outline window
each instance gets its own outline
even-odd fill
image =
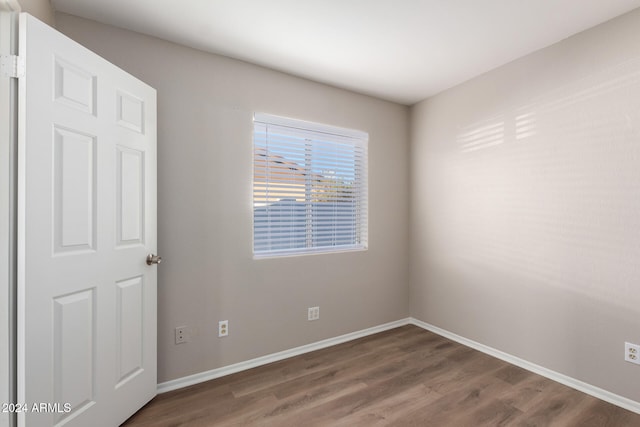
[[[367,249],[367,153],[368,135],[363,132],[262,114],[254,114],[254,167],[253,190],[254,228],[254,253],[256,257]]]

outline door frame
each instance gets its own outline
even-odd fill
[[[17,79],[0,76],[0,231],[0,292],[0,327],[0,385],[0,402],[14,402],[16,394],[16,276],[16,204],[17,185],[16,174],[17,158]],[[18,14],[21,10],[17,0],[0,0],[0,55],[17,55],[17,28]],[[0,427],[16,426],[16,414],[0,412]]]

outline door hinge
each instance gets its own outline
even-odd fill
[[[22,78],[25,74],[25,64],[23,58],[16,55],[0,55],[0,72],[3,77],[16,78]]]

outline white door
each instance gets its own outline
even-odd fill
[[[18,413],[19,424],[29,426],[117,426],[153,397],[156,390],[156,296],[157,266],[145,263],[147,255],[156,251],[156,95],[155,90],[29,15],[21,13],[19,24],[19,55],[25,62],[25,75],[19,79],[18,276],[18,402],[26,404],[26,412]]]

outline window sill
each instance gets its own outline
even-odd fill
[[[301,251],[294,251],[286,250],[275,252],[277,251],[261,254],[253,254],[253,260],[274,259],[295,257],[313,255],[326,255],[353,252],[364,252],[368,250],[368,247],[364,246],[353,246],[351,247],[342,247],[338,249],[334,249],[328,250],[325,248],[312,249]]]

